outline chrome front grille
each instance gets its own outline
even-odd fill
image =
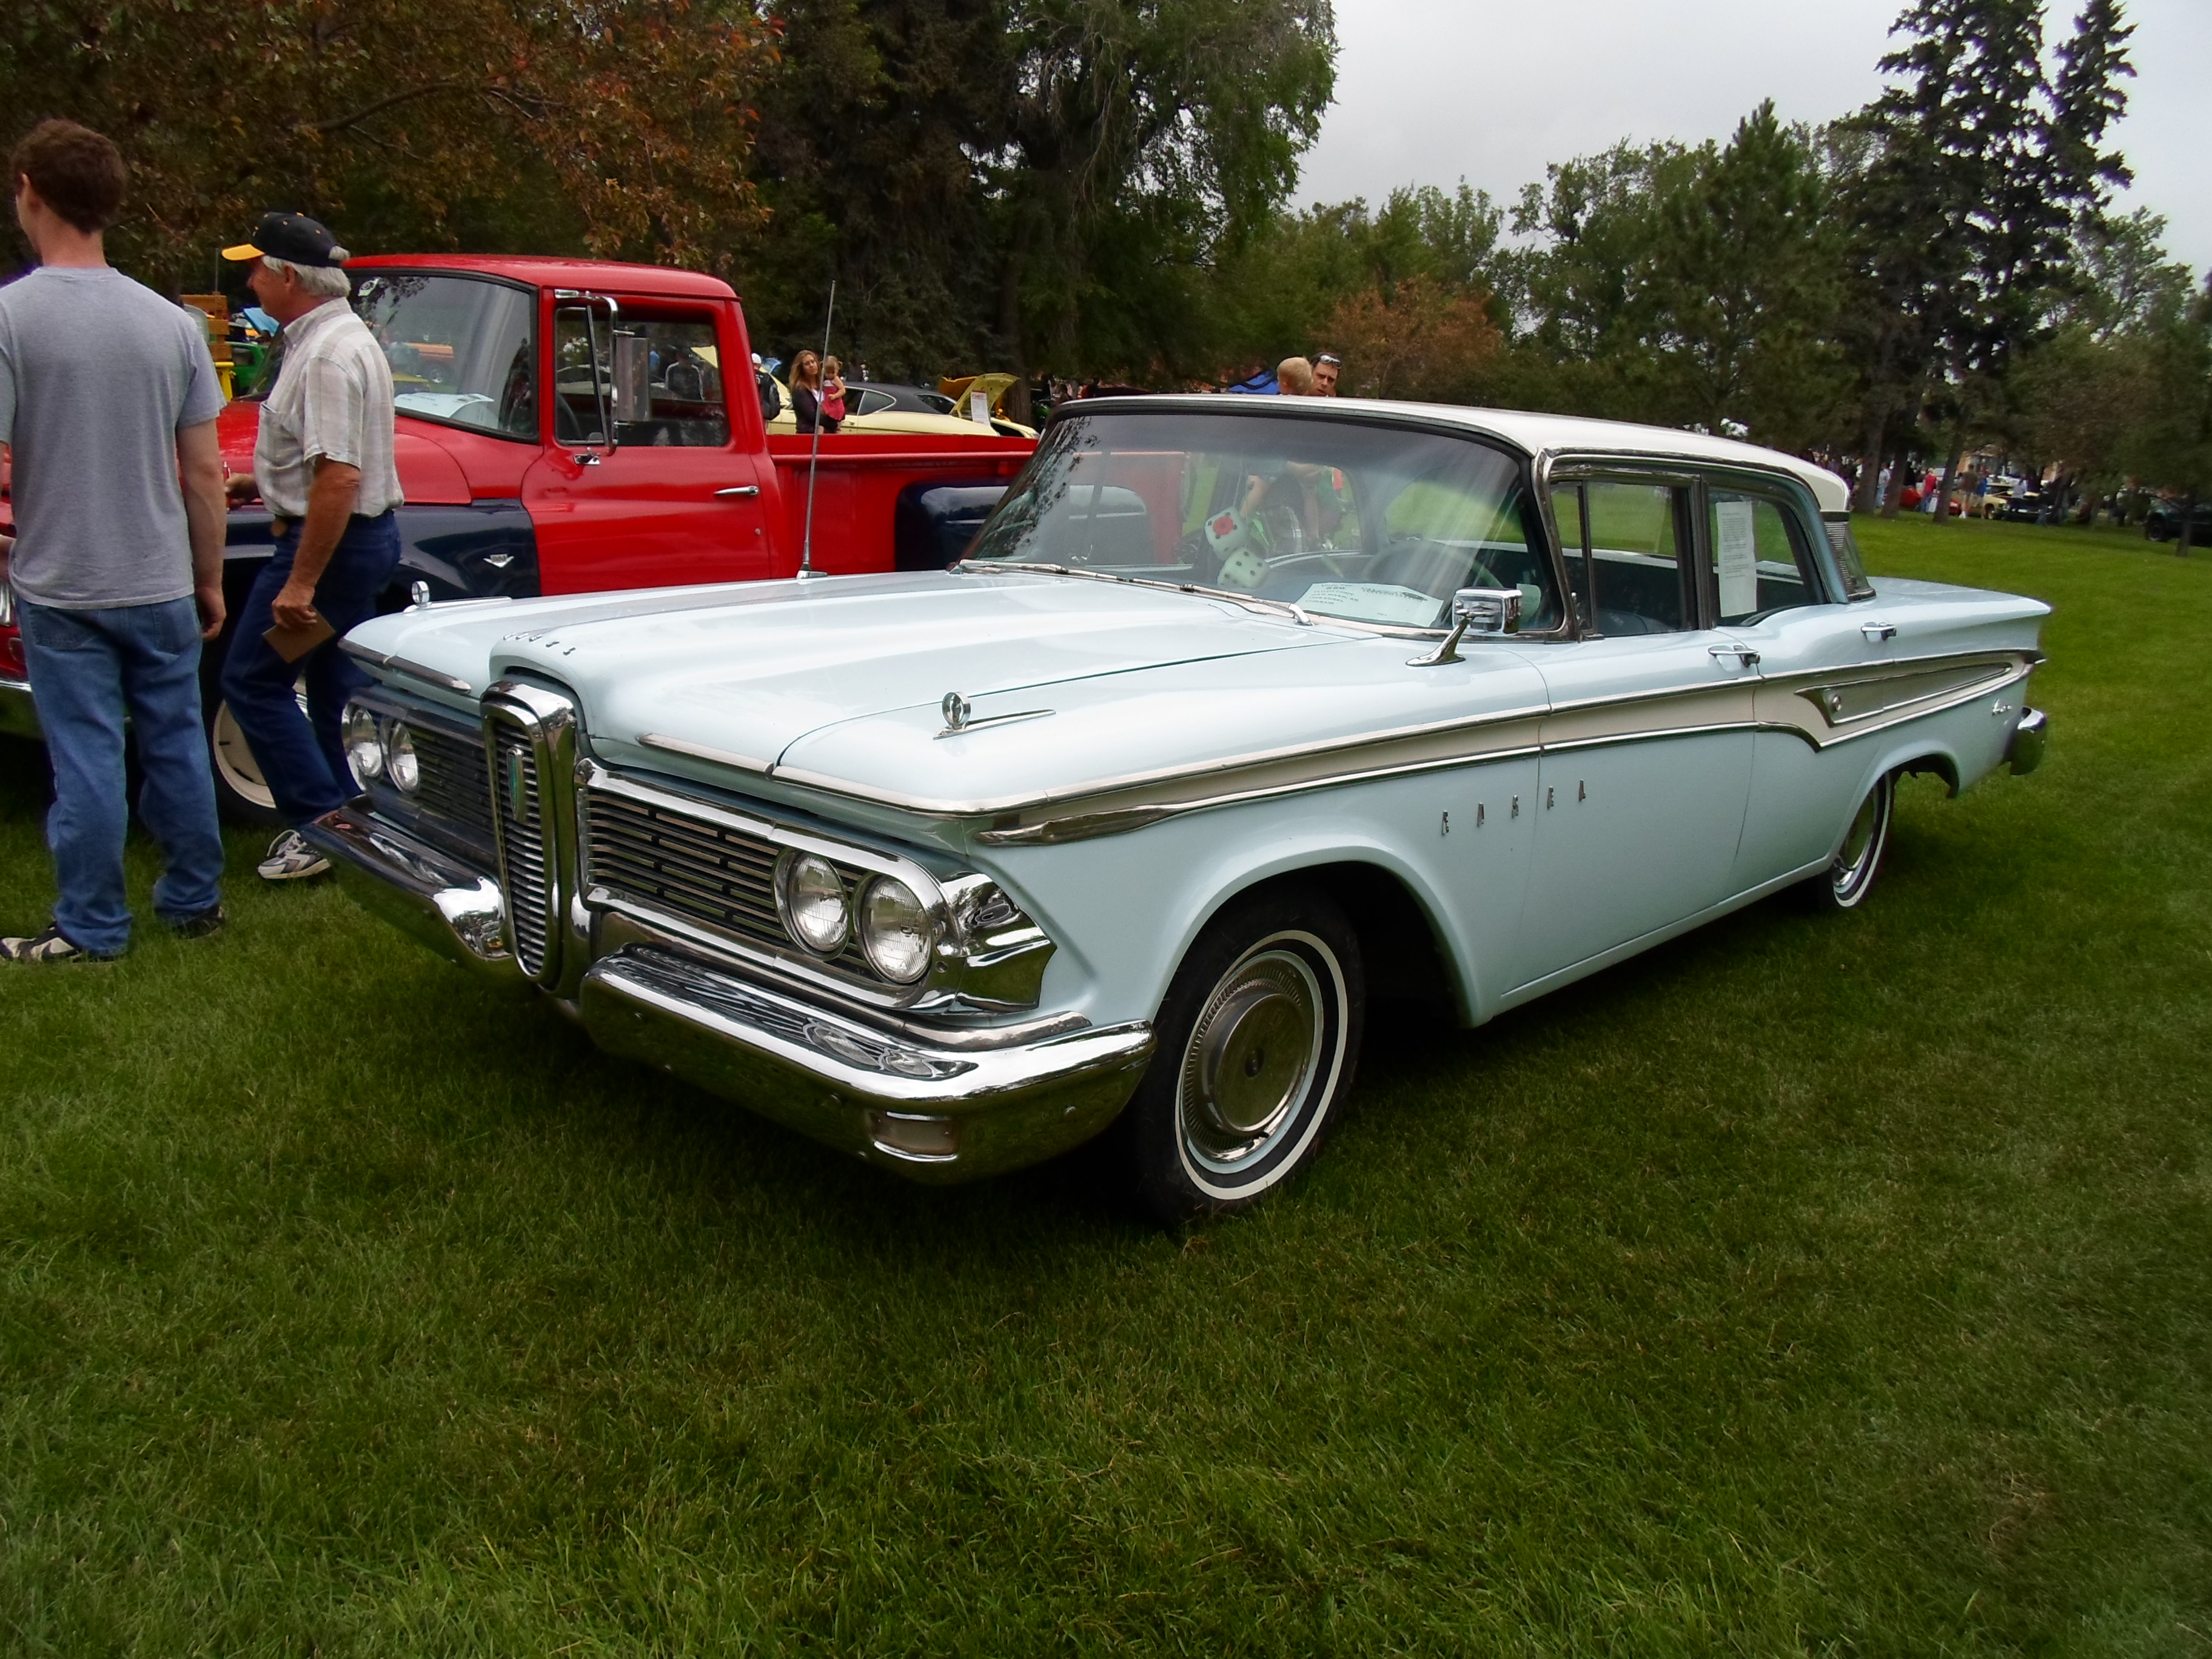
[[[514,952],[525,972],[536,978],[544,972],[550,911],[547,825],[536,752],[526,732],[500,722],[494,726],[491,747],[496,763],[495,799],[504,888]]]
[[[410,805],[430,819],[447,826],[467,841],[488,849],[493,843],[492,811],[483,743],[480,738],[464,738],[436,727],[410,723],[410,727],[418,760],[421,782]]]
[[[778,915],[772,882],[779,847],[763,837],[602,788],[584,791],[588,879],[617,903],[623,900],[781,949],[793,949]],[[850,940],[830,964],[872,980],[857,943]]]

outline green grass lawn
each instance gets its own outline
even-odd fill
[[[1889,866],[1869,908],[1825,922],[1769,902],[1472,1033],[1381,1024],[1342,1131],[1315,1173],[1254,1214],[1174,1239],[1130,1221],[1080,1159],[966,1190],[910,1188],[594,1049],[545,1005],[490,995],[321,888],[261,890],[235,839],[231,931],[199,945],[149,937],[121,963],[0,975],[0,1645],[9,1655],[962,1653],[2212,1654],[2212,559],[2184,562],[2124,535],[1913,521],[1860,528],[1875,568],[2034,592],[2057,605],[2033,696],[2054,721],[2047,764],[1950,801],[1927,779],[1905,791]],[[34,750],[0,753],[0,924],[32,931],[51,899]]]

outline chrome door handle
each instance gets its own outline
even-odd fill
[[[1897,631],[1893,625],[1884,623],[1862,624],[1861,630],[1863,637],[1870,643],[1881,643],[1895,639]]]
[[[757,483],[717,489],[714,493],[716,499],[746,499],[757,497],[761,494],[760,488]]]
[[[1759,653],[1747,647],[1738,646],[1718,646],[1709,648],[1709,654],[1715,659],[1735,659],[1744,668],[1756,667],[1761,660]]]

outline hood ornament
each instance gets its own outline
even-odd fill
[[[1054,710],[1042,708],[985,715],[981,718],[975,717],[969,702],[957,692],[947,692],[939,704],[945,725],[935,737],[939,739],[953,737],[989,727],[1050,716]]]

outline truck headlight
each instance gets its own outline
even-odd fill
[[[405,724],[393,722],[386,731],[384,747],[385,767],[390,781],[402,793],[412,796],[420,785],[420,765],[411,734]]]
[[[866,888],[860,906],[860,933],[863,951],[873,968],[887,980],[904,985],[920,980],[928,969],[936,931],[927,911],[907,884],[890,876],[878,876]]]
[[[372,710],[358,703],[348,707],[343,726],[343,742],[346,757],[356,780],[364,786],[379,777],[384,770],[385,757],[377,717]]]
[[[850,918],[844,880],[830,861],[812,854],[795,853],[787,854],[776,875],[775,890],[778,908],[787,932],[799,945],[821,956],[832,956],[844,945],[850,933]]]

